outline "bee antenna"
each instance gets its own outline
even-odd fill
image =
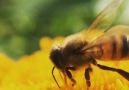
[[[60,86],[57,81],[54,75],[54,72],[55,66],[53,66],[52,73],[53,78],[59,88],[60,88]]]

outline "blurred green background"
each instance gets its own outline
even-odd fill
[[[66,36],[84,29],[88,27],[95,18],[98,13],[110,2],[113,0],[0,0],[0,52],[2,52],[15,59],[15,60],[22,56],[26,54],[30,54],[39,49],[39,41],[42,37],[47,36],[51,37],[62,36]],[[124,24],[128,25],[129,23],[129,6],[129,1],[128,0],[124,0],[124,1],[120,7],[115,20],[114,24]]]

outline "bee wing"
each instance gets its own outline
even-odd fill
[[[116,12],[119,5],[121,4],[122,0],[113,0],[103,11],[99,13],[99,14],[93,22],[89,28],[86,32],[89,32],[96,29],[99,30],[105,31],[112,23],[115,17]]]
[[[116,35],[129,35],[129,26],[122,25],[118,25],[116,26],[115,26],[109,29],[105,34],[108,34],[113,35],[111,34]]]

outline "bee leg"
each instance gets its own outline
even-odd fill
[[[91,56],[91,62],[93,65],[97,65],[97,61],[93,58]]]
[[[129,72],[127,72],[121,69],[118,69],[106,66],[98,64],[97,65],[98,67],[104,70],[108,70],[117,72],[118,73],[123,76],[123,77],[129,81]]]
[[[86,83],[88,87],[88,89],[91,85],[89,72],[93,71],[92,70],[92,69],[93,68],[89,67],[85,69],[85,75]]]
[[[77,83],[76,82],[71,73],[70,70],[75,70],[75,68],[73,67],[67,67],[66,70],[66,74],[71,81],[73,82],[72,86],[73,86]]]
[[[118,69],[106,66],[98,64],[97,63],[95,59],[93,58],[91,58],[91,63],[97,66],[101,69],[106,70],[114,71],[118,73],[123,76],[123,77],[129,81],[129,72],[127,72],[121,69]]]

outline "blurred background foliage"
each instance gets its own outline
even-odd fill
[[[95,18],[98,13],[110,2],[113,0],[0,0],[0,52],[6,53],[8,55],[16,59],[17,59],[21,56],[26,54],[30,54],[39,49],[39,41],[42,37],[47,36],[51,37],[62,36],[66,36],[73,33],[80,31],[88,27]],[[129,24],[129,20],[128,16],[129,12],[129,7],[128,0],[124,0],[124,1],[120,7],[115,20],[114,24],[124,24],[128,25]]]

